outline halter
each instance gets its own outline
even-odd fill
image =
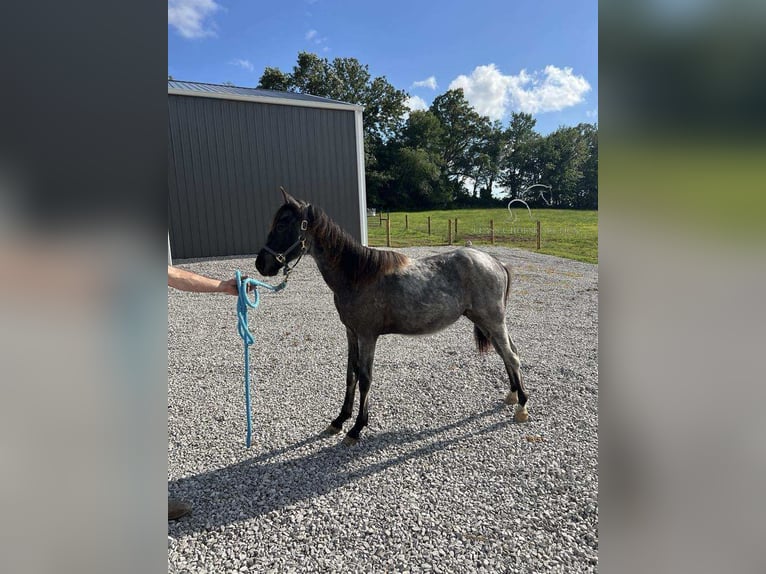
[[[280,263],[283,269],[283,273],[286,278],[289,274],[297,265],[306,251],[305,235],[303,234],[299,236],[298,240],[289,247],[283,253],[277,253],[266,245],[262,248],[267,252],[274,256],[278,263]],[[300,254],[291,268],[287,261],[287,256],[298,247],[300,247]],[[300,231],[306,231],[308,228],[308,222],[305,218],[301,223]]]

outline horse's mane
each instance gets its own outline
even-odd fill
[[[409,263],[409,258],[402,254],[391,251],[381,250],[365,247],[345,231],[320,209],[312,205],[309,209],[312,233],[317,246],[322,250],[324,258],[340,272],[346,275],[352,283],[364,283],[403,267]]]

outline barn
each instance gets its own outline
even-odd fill
[[[317,205],[361,243],[367,244],[366,205],[362,112],[364,107],[310,95],[168,79],[169,122],[168,143],[168,222],[169,260],[256,254],[262,246],[268,232],[273,214],[281,203],[280,185],[296,197]]]

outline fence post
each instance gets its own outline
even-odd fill
[[[386,243],[387,247],[391,247],[390,238],[390,213],[389,216],[386,220]]]
[[[536,230],[537,236],[536,234],[537,246],[537,250],[540,250],[541,246],[541,224],[539,220],[537,220],[536,225]]]
[[[428,216],[427,220],[428,222],[428,235],[431,235],[431,216]]]
[[[448,219],[448,244],[451,245],[452,243],[452,220],[450,219]]]
[[[379,227],[383,226],[382,225],[382,211],[381,209],[378,213],[379,221]]]
[[[490,219],[490,240],[492,245],[496,244],[495,243],[494,223],[494,219]]]
[[[408,214],[405,214],[405,231],[408,230]]]
[[[458,218],[455,218],[454,231],[455,240],[457,241],[458,237]]]

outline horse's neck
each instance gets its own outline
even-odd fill
[[[340,262],[347,260],[344,252],[356,249],[368,249],[360,245],[356,245],[348,241],[334,222],[328,221],[329,226],[337,228],[338,233],[312,234],[312,238],[310,250],[325,281],[335,293],[349,288],[354,283],[348,270],[343,269]]]

